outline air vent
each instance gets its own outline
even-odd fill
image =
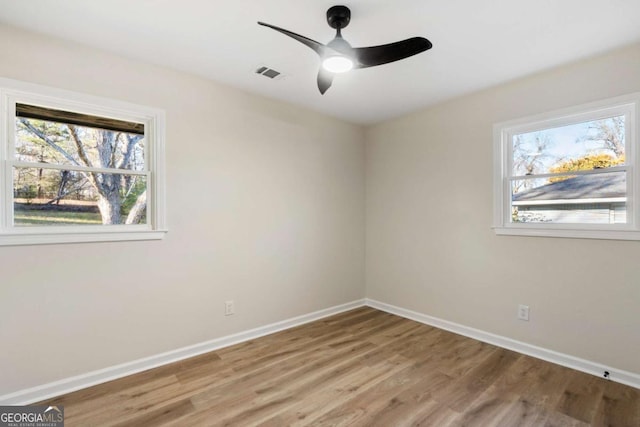
[[[256,74],[258,74],[262,75],[271,79],[278,79],[283,77],[283,74],[280,72],[271,68],[264,66],[259,66],[255,71]]]

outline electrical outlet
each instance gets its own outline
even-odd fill
[[[233,315],[235,311],[234,310],[234,303],[231,299],[231,301],[226,301],[225,304],[225,316]]]
[[[525,321],[529,321],[529,306],[520,304],[518,307],[518,319]]]

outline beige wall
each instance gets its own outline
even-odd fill
[[[294,107],[247,94],[199,78],[0,26],[0,76],[162,108],[167,112],[168,223],[170,231],[164,241],[15,247],[0,247],[0,395],[186,346],[359,299],[364,297],[364,136],[362,128]],[[223,317],[224,300],[235,299],[236,315]]]
[[[492,229],[492,127],[494,123],[640,90],[640,45],[500,86],[398,119],[368,128],[366,136],[367,296],[377,300],[635,373],[640,372],[640,242],[495,236]],[[516,321],[516,307],[522,303],[531,307],[531,322]]]

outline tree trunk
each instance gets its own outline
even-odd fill
[[[42,180],[43,174],[43,170],[41,167],[38,171],[38,176],[37,193],[36,197],[39,199],[43,198]]]
[[[102,223],[105,225],[114,225],[121,224],[121,215],[120,211],[121,205],[119,194],[117,193],[111,193],[105,196],[101,194],[99,196],[98,203],[98,207],[100,211],[102,219]]]
[[[139,224],[141,220],[143,215],[146,211],[146,191],[143,191],[137,199],[135,203],[131,209],[126,220],[126,224]]]
[[[57,196],[55,200],[56,205],[59,205],[60,199],[62,199],[65,195],[65,188],[69,178],[69,171],[61,171],[61,179],[57,194]]]

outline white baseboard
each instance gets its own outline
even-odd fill
[[[363,299],[325,309],[257,328],[141,359],[129,362],[0,396],[0,405],[26,405],[147,370],[267,335],[317,320],[362,306],[367,306],[458,334],[570,368],[600,377],[607,370],[610,374],[610,380],[640,389],[640,375],[610,367],[508,338],[374,300],[370,299]]]
[[[116,379],[195,356],[267,335],[317,320],[365,305],[365,300],[357,300],[352,302],[332,307],[246,331],[141,359],[98,370],[0,396],[0,405],[26,405]]]
[[[602,377],[604,372],[608,370],[610,380],[640,389],[640,375],[630,372],[606,366],[601,364],[536,346],[455,323],[367,298],[364,302],[367,306],[445,330],[497,346],[573,369],[597,376]]]

